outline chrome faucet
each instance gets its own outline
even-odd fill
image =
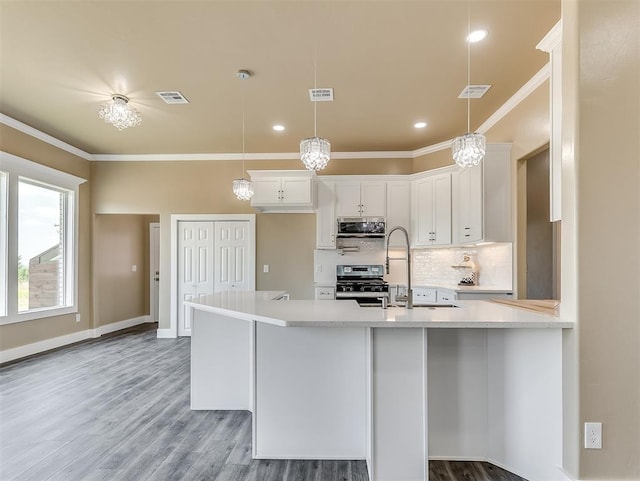
[[[386,242],[386,258],[385,262],[386,272],[388,275],[390,271],[390,260],[406,260],[407,280],[407,289],[405,295],[401,296],[396,296],[396,301],[405,302],[405,306],[408,310],[413,308],[412,292],[411,283],[411,259],[409,235],[406,229],[400,226],[396,226],[388,232]],[[403,231],[406,242],[406,258],[389,258],[389,242],[391,235],[397,230]]]

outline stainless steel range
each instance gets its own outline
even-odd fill
[[[384,272],[384,267],[381,265],[337,265],[336,272],[337,276],[336,283],[336,299],[349,299],[356,300],[360,306],[381,306],[383,297],[389,298],[389,287],[387,282],[383,280]]]

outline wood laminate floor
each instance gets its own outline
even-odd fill
[[[249,412],[227,411],[191,411],[189,407],[189,373],[190,339],[156,339],[154,330],[143,327],[39,355],[0,367],[0,479],[4,481],[131,481],[194,480],[230,481],[368,481],[365,463],[360,461],[251,460],[251,416]],[[438,461],[430,463],[430,481],[521,481],[523,479],[486,463],[475,463]]]

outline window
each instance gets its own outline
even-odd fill
[[[76,263],[78,186],[85,180],[0,151],[0,245],[0,256],[4,261],[0,270],[0,323],[9,323],[77,312],[77,270]]]

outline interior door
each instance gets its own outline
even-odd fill
[[[160,268],[159,255],[160,223],[150,223],[149,225],[150,243],[150,267],[149,271],[150,285],[150,316],[152,322],[158,322],[159,318],[159,284]]]
[[[214,288],[216,292],[232,290],[248,290],[252,288],[249,284],[249,254],[250,250],[249,227],[248,222],[215,222],[215,283]]]
[[[191,336],[191,309],[184,306],[184,301],[196,296],[214,293],[214,222],[179,222],[178,230],[179,242],[178,270],[179,274],[178,283],[179,306],[178,313],[178,336]]]

